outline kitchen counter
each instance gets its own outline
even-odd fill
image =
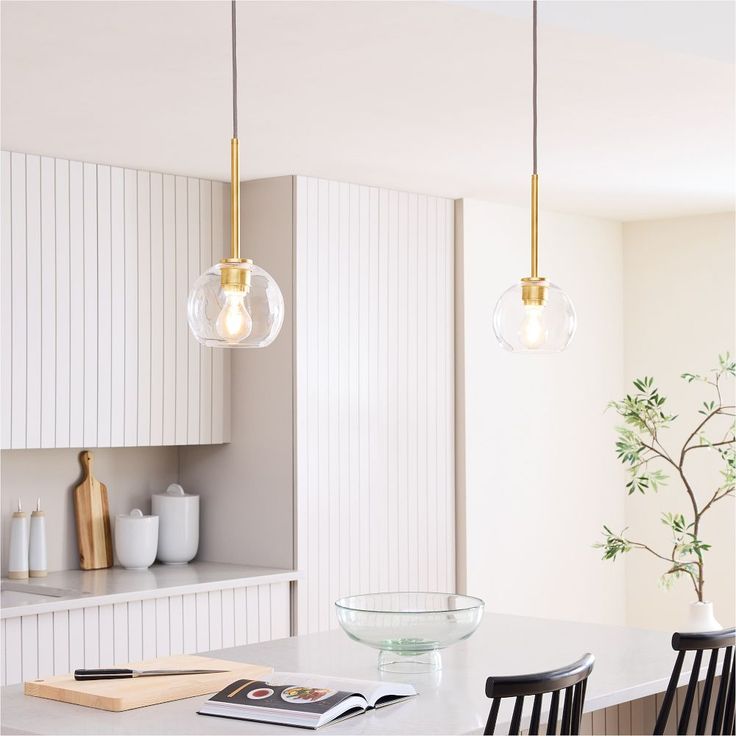
[[[323,728],[326,734],[443,734],[482,733],[490,703],[483,692],[486,676],[539,671],[570,663],[589,650],[596,656],[595,668],[589,682],[585,709],[586,713],[665,691],[674,660],[669,634],[665,633],[610,626],[487,614],[477,632],[469,639],[442,652],[443,670],[429,675],[381,675],[376,668],[377,652],[352,641],[341,630],[258,643],[211,653],[215,657],[274,666],[277,671],[298,671],[364,679],[407,680],[415,684],[419,697]],[[66,734],[264,734],[305,733],[299,729],[196,715],[205,696],[119,713],[113,713],[24,696],[20,684],[2,689],[2,733]],[[509,701],[501,711],[497,733],[503,733],[514,701]],[[689,675],[686,667],[681,681]]]
[[[41,586],[63,591],[64,595],[50,597],[46,600],[30,603],[23,602],[22,596],[7,596],[18,599],[18,603],[4,601],[0,613],[0,619],[121,602],[132,599],[141,600],[168,595],[203,592],[222,588],[224,582],[232,587],[255,584],[267,584],[298,579],[298,573],[293,570],[221,563],[196,561],[185,565],[155,565],[144,571],[127,570],[120,567],[89,571],[75,570],[52,572],[45,578],[35,578],[24,581],[2,579],[0,583],[0,591],[6,584],[12,585],[13,593],[23,588],[34,596]]]

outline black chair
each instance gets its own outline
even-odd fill
[[[588,678],[594,666],[594,657],[590,654],[585,654],[575,663],[559,669],[534,674],[510,676],[488,677],[486,684],[486,696],[493,699],[484,734],[494,734],[498,714],[502,698],[516,698],[509,730],[509,736],[519,734],[524,701],[525,696],[534,696],[528,735],[536,736],[539,732],[543,695],[551,694],[546,734],[556,735],[561,690],[565,691],[562,712],[560,735],[570,735],[579,733]]]
[[[712,722],[711,734],[734,734],[735,671],[734,666],[734,646],[736,642],[736,627],[714,632],[692,633],[675,633],[672,638],[672,647],[678,653],[665,696],[655,726],[654,735],[663,734],[670,714],[682,669],[686,653],[691,651],[695,652],[690,676],[681,713],[678,721],[677,734],[687,734],[704,651],[710,650],[706,677],[703,683],[700,705],[698,709],[696,728],[690,733],[701,734],[707,733],[707,722],[713,698],[713,688],[717,670],[717,664],[720,651],[724,650],[720,684],[715,699]]]

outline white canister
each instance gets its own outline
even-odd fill
[[[185,493],[183,488],[177,484],[170,484],[165,493],[152,495],[152,512],[160,517],[158,548],[158,559],[164,564],[185,564],[194,558],[198,550],[199,536],[199,496]]]
[[[156,515],[146,516],[138,509],[134,509],[128,514],[117,515],[115,525],[115,550],[120,564],[127,569],[136,570],[145,570],[155,561],[158,542],[159,524],[159,519]]]

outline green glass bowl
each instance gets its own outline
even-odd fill
[[[484,603],[481,599],[464,595],[434,592],[388,592],[344,597],[335,602],[338,621],[349,637],[363,644],[380,650],[378,668],[384,671],[410,673],[433,671],[442,668],[439,650],[470,637],[478,626],[483,615]]]

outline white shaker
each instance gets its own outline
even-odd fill
[[[8,567],[8,578],[13,579],[28,579],[29,530],[29,526],[28,515],[22,511],[22,507],[20,499],[18,499],[17,509],[12,516],[10,532],[9,558]]]
[[[178,484],[170,484],[165,493],[152,495],[152,513],[160,518],[158,549],[158,560],[165,564],[185,564],[194,558],[198,550],[199,536],[199,496],[185,493],[183,488]]]
[[[43,577],[47,576],[47,557],[46,540],[45,517],[44,513],[41,509],[41,502],[39,497],[36,508],[31,514],[30,525],[29,573],[31,577]]]

